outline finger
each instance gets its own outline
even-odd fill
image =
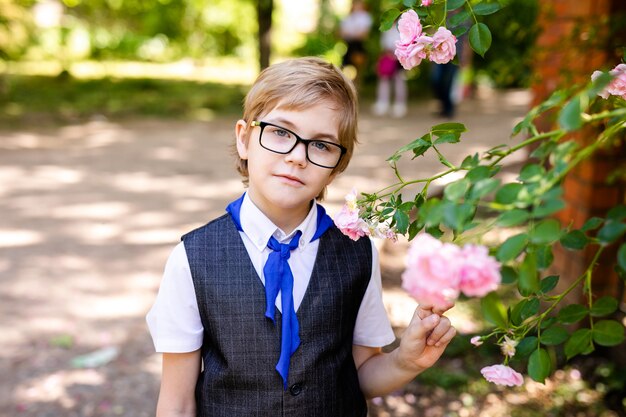
[[[451,309],[455,305],[453,301],[449,301],[444,304],[432,307],[432,312],[436,314],[442,315],[443,314],[447,311]]]
[[[432,330],[440,323],[441,317],[437,315],[433,314],[422,320],[418,317],[414,317],[414,320],[412,320],[407,329],[410,333],[412,339],[422,339],[426,344],[426,339]]]
[[[450,321],[447,317],[443,316],[440,320],[439,324],[435,327],[428,337],[427,344],[431,346],[435,345],[446,333],[452,327]]]
[[[427,306],[419,305],[414,311],[411,321],[422,320],[429,316],[433,314],[431,306]]]
[[[456,334],[456,330],[454,327],[450,327],[446,333],[447,334],[443,335],[435,345],[435,347],[439,347],[446,346],[453,339]]]

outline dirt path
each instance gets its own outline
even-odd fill
[[[0,376],[0,416],[152,416],[158,388],[160,364],[146,329],[144,317],[155,296],[166,257],[181,234],[222,212],[226,203],[242,193],[241,183],[233,170],[229,147],[235,118],[219,118],[208,123],[165,120],[135,120],[119,122],[96,120],[79,124],[18,129],[0,128]],[[364,112],[361,124],[361,144],[350,168],[332,185],[326,205],[330,213],[336,212],[345,195],[354,185],[361,191],[374,191],[394,176],[383,160],[396,149],[426,132],[431,125],[442,122],[430,116],[431,107],[427,103],[413,105],[407,118],[399,120],[375,118]],[[526,112],[528,97],[523,91],[463,102],[458,119],[469,127],[463,145],[450,148],[456,152],[473,153],[506,142],[515,120]],[[400,270],[402,250],[393,249],[385,260],[386,302],[397,306],[411,302],[396,289],[393,277]],[[109,347],[112,361],[95,368],[84,368],[71,363],[78,356]],[[406,157],[401,165],[408,166],[407,175],[429,176],[441,169],[435,158],[421,158],[410,163]],[[395,325],[402,326],[402,312],[389,308]],[[453,163],[460,163],[461,153],[448,155]]]

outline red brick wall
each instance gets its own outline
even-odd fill
[[[534,105],[542,102],[556,89],[570,86],[576,83],[587,82],[592,72],[597,69],[609,70],[619,63],[622,53],[619,46],[626,46],[626,38],[623,25],[620,33],[610,28],[618,27],[615,22],[617,16],[626,16],[626,0],[541,0],[539,24],[542,31],[537,43],[535,56]],[[623,182],[611,185],[607,184],[607,176],[618,167],[626,165],[626,146],[602,151],[573,170],[564,181],[566,208],[556,215],[564,226],[570,224],[577,229],[589,218],[595,216],[605,216],[608,209],[620,203],[626,203],[626,187]],[[555,251],[554,271],[560,275],[563,287],[583,273],[589,262],[595,249],[573,252],[557,247]],[[613,269],[617,244],[612,246],[600,260],[594,274],[594,291],[617,295],[619,279]],[[568,138],[584,143],[596,139],[598,132],[590,129]],[[546,130],[553,126],[553,116],[543,118],[538,124],[541,129]]]

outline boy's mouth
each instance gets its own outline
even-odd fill
[[[304,185],[304,182],[297,177],[285,174],[277,174],[276,176],[284,180],[288,183],[299,185]]]

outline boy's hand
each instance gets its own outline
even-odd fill
[[[396,351],[399,366],[405,368],[420,372],[432,366],[440,357],[449,343],[456,334],[455,328],[451,326],[450,320],[441,314],[453,306],[453,303],[444,308],[438,309],[428,305],[421,305],[416,309],[413,317],[405,331],[401,339],[400,345]]]

